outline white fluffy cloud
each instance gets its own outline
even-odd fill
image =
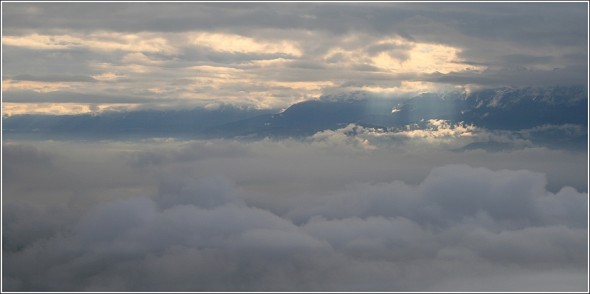
[[[378,149],[378,145],[387,148],[394,146],[401,146],[405,149],[412,148],[459,149],[471,143],[482,142],[493,142],[503,144],[508,148],[521,148],[535,146],[532,142],[526,139],[536,129],[522,130],[522,134],[514,132],[482,129],[474,125],[468,125],[462,122],[452,124],[448,120],[436,119],[431,119],[423,122],[424,126],[412,125],[407,125],[405,129],[389,129],[365,127],[354,124],[350,124],[340,129],[320,131],[307,139],[313,142],[328,145],[339,146],[345,144],[369,151]],[[576,131],[573,125],[570,131]],[[566,129],[570,126],[562,126]]]

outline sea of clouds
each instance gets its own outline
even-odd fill
[[[392,291],[581,291],[587,288],[588,234],[587,153],[530,146],[495,152],[480,150],[457,151],[451,140],[456,133],[482,136],[467,126],[433,128],[430,133],[412,131],[390,135],[352,125],[337,131],[325,131],[303,140],[180,140],[168,138],[127,141],[39,141],[5,140],[3,147],[3,290],[50,291],[269,291],[273,290]]]

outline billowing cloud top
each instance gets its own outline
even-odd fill
[[[394,94],[453,88],[587,84],[587,3],[220,3],[4,3],[2,12],[3,24],[3,86],[4,112],[25,113],[45,109],[53,113],[81,112],[119,107],[204,105],[221,101],[264,108],[282,108],[295,102],[328,93],[359,90],[377,93]]]
[[[231,140],[185,141],[157,139],[138,141],[64,142],[60,141],[8,142],[3,147],[3,291],[427,291],[585,291],[588,283],[587,177],[586,154],[537,148],[490,153],[474,150],[458,154],[435,145],[403,148],[377,143],[379,148],[366,150],[367,146],[324,131],[307,142],[293,140],[244,142]],[[447,129],[438,123],[441,136],[452,136],[454,132],[469,132],[466,128]],[[409,137],[440,140],[433,132],[430,136],[408,133]]]

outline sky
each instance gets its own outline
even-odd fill
[[[587,123],[588,3],[10,3],[2,2],[2,291],[52,292],[77,291],[431,291],[588,292],[588,127]],[[81,116],[15,116],[19,114],[73,114],[93,113]],[[140,109],[182,109],[186,111],[126,112]]]
[[[391,97],[430,91],[466,90],[502,86],[518,87],[579,84],[587,84],[587,5],[583,3],[168,3],[7,3],[2,4],[3,110],[6,115],[25,113],[52,113],[57,114],[101,111],[107,109],[212,107],[224,103],[250,107],[280,109],[303,100],[314,99],[326,94],[360,91]]]

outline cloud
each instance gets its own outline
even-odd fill
[[[197,103],[216,97],[224,102],[253,105],[260,108],[283,108],[295,102],[338,90],[342,92],[358,91],[359,87],[345,86],[352,84],[365,85],[363,90],[390,95],[409,92],[435,91],[450,88],[471,87],[587,84],[586,16],[580,2],[540,5],[533,3],[490,3],[486,4],[410,3],[305,4],[247,3],[231,6],[221,3],[132,3],[121,4],[99,3],[9,3],[4,10],[4,72],[8,77],[23,76],[45,77],[55,84],[55,72],[70,77],[95,77],[98,81],[90,90],[86,84],[44,85],[21,83],[21,89],[52,91],[68,89],[74,92],[107,93],[120,96],[137,95],[160,98],[177,97]],[[211,73],[191,70],[196,66],[224,67],[242,70],[223,79],[209,77]],[[110,74],[122,78],[113,80],[96,78]],[[296,84],[302,82],[323,85],[311,88]],[[175,108],[183,108],[181,101],[174,101]]]
[[[4,216],[3,282],[7,290],[50,291],[194,291],[221,290],[248,291],[281,290],[384,291],[493,290],[498,284],[511,291],[584,290],[587,282],[587,192],[583,191],[587,177],[582,174],[578,191],[564,183],[575,183],[571,176],[585,169],[584,155],[543,149],[529,149],[491,153],[467,150],[459,156],[434,145],[429,149],[384,149],[384,142],[375,143],[378,149],[366,150],[353,141],[334,143],[262,140],[250,142],[220,140],[206,141],[181,141],[173,139],[153,139],[141,141],[93,142],[38,142],[32,145],[4,142],[3,206],[9,208]],[[449,163],[461,158],[474,166],[495,166],[489,168]],[[546,186],[558,179],[557,189]],[[364,131],[356,126],[359,136]]]
[[[548,199],[570,199],[572,193],[578,193],[570,188],[564,188],[555,194],[543,192],[546,182],[545,176],[527,171],[512,171],[504,170],[493,172],[483,168],[476,169],[465,166],[447,166],[439,168],[434,168],[418,187],[409,186],[400,181],[388,184],[374,185],[359,184],[344,193],[339,192],[306,203],[304,207],[293,210],[289,215],[302,223],[316,215],[337,219],[352,217],[403,217],[431,227],[445,227],[464,222],[474,222],[476,226],[498,229],[504,226],[513,229],[529,226],[542,226],[557,225],[555,217],[562,220],[571,219],[565,223],[557,222],[572,227],[585,227],[585,212],[583,208],[577,212],[569,211],[577,205],[566,208]],[[585,198],[578,198],[578,207],[586,207]],[[553,209],[562,215],[558,217],[554,215],[551,216],[546,212]],[[502,220],[498,224],[493,220]]]
[[[302,141],[265,139],[256,141],[158,139],[90,142],[41,141],[25,142],[3,137],[3,290],[25,291],[216,291],[330,290],[335,291],[587,291],[588,230],[587,153],[576,150],[537,148],[534,134],[562,130],[551,125],[514,134],[482,130],[469,125],[432,120],[423,129],[385,130],[354,125],[320,132]],[[8,3],[3,5],[3,104],[8,110],[75,113],[95,111],[116,105],[120,108],[181,107],[230,103],[280,109],[298,101],[333,93],[364,91],[386,96],[465,87],[477,87],[587,84],[587,5],[580,3],[354,3],[339,4],[303,3]],[[494,141],[513,147],[495,152],[461,147]],[[582,139],[588,135],[574,127],[564,127]]]
[[[461,122],[453,124],[447,120],[439,119],[431,119],[417,124],[406,125],[404,129],[364,127],[353,123],[339,129],[320,131],[306,139],[316,144],[348,145],[368,151],[375,150],[382,148],[400,147],[404,149],[411,148],[425,149],[434,148],[447,148],[451,150],[462,150],[474,144],[498,143],[509,149],[517,149],[535,146],[531,140],[535,139],[533,135],[542,132],[562,131],[573,136],[581,131],[578,127],[565,125],[560,127],[554,126],[523,130],[519,132],[511,132],[499,130],[489,130]]]
[[[156,102],[153,98],[125,95],[116,95],[104,93],[90,93],[67,91],[62,91],[62,89],[55,90],[51,89],[46,92],[42,90],[36,90],[8,89],[3,94],[3,101],[15,103],[138,103],[151,101]],[[157,100],[158,102],[162,102],[161,100]]]
[[[97,81],[93,77],[85,76],[60,75],[52,75],[46,76],[30,75],[27,74],[23,75],[19,75],[8,78],[11,80],[20,81],[27,81],[48,82],[92,82]]]
[[[576,65],[563,68],[544,69],[521,67],[516,66],[500,68],[489,68],[482,72],[476,72],[472,70],[468,70],[455,72],[449,72],[444,74],[437,72],[422,77],[426,81],[449,84],[462,85],[473,85],[477,87],[514,86],[520,85],[533,86],[562,85],[582,85],[586,79],[585,67]]]
[[[193,186],[179,186],[190,191],[185,197],[193,196],[194,202],[177,201],[171,206],[161,206],[153,200],[141,197],[107,203],[89,212],[72,230],[36,242],[14,252],[5,252],[5,267],[12,282],[7,286],[22,285],[21,290],[196,290],[323,289],[346,290],[351,286],[367,290],[397,290],[435,283],[440,276],[421,281],[423,271],[441,276],[445,273],[422,268],[428,264],[454,262],[457,273],[469,272],[470,268],[485,265],[497,269],[516,264],[527,275],[542,274],[548,270],[535,270],[538,265],[554,271],[562,268],[580,271],[585,269],[587,232],[584,223],[578,224],[574,219],[585,213],[582,209],[553,215],[554,226],[541,222],[520,223],[532,215],[525,207],[512,207],[514,214],[496,209],[509,207],[519,202],[512,197],[526,198],[532,203],[547,198],[554,198],[559,204],[572,207],[584,207],[586,195],[570,189],[556,194],[546,193],[536,175],[523,171],[514,174],[459,166],[437,168],[417,188],[399,183],[377,186],[368,185],[354,192],[345,192],[341,198],[329,199],[325,206],[329,211],[315,210],[311,219],[298,227],[291,220],[265,210],[244,205],[231,199],[215,198],[219,202],[213,206],[202,198],[220,196],[207,187],[218,187],[220,182],[204,179]],[[491,201],[489,194],[470,193],[478,184],[509,192],[505,198]],[[339,203],[344,203],[356,207],[374,207],[372,217],[355,211],[350,217]],[[405,278],[393,278],[382,274],[366,280],[372,272],[407,271]],[[426,224],[421,221],[430,213],[436,214],[436,222]],[[169,197],[169,188],[163,188],[159,197]],[[472,175],[458,183],[452,180],[467,174]],[[441,229],[431,228],[447,222],[452,221]],[[383,191],[379,198],[373,197],[375,190]],[[438,177],[451,177],[451,182],[441,181]],[[349,199],[346,193],[365,197]],[[350,268],[338,268],[342,264],[349,264]],[[522,196],[518,194],[528,189],[529,193]],[[533,285],[516,285],[516,289]],[[402,199],[395,195],[407,193]],[[361,275],[352,276],[351,271]]]
[[[191,42],[194,45],[207,47],[216,51],[229,52],[252,53],[259,53],[266,54],[281,53],[291,55],[295,57],[300,56],[301,52],[296,45],[289,42],[284,41],[276,43],[263,42],[257,41],[254,39],[237,35],[213,33],[208,33],[196,33],[190,36]]]
[[[96,32],[96,33],[80,35],[52,35],[34,34],[19,36],[13,36],[9,35],[3,36],[3,43],[7,46],[23,47],[32,49],[43,50],[78,48],[86,48],[90,50],[105,51],[115,51],[146,52],[151,52],[174,53],[174,48],[168,45],[166,39],[148,34],[136,33],[138,34],[124,34],[113,32]]]
[[[136,104],[119,103],[111,104],[101,103],[103,104],[85,103],[9,103],[3,103],[2,111],[4,116],[21,115],[63,115],[82,114],[103,112],[110,111],[126,111],[130,109],[138,109],[140,105]]]

